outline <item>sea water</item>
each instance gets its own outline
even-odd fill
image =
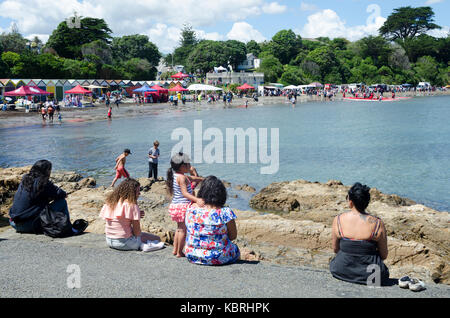
[[[377,188],[383,192],[403,196],[441,211],[450,211],[450,96],[422,97],[396,102],[358,102],[352,101],[299,103],[294,107],[288,103],[266,106],[224,108],[222,103],[205,107],[194,106],[184,110],[162,111],[143,116],[91,122],[57,124],[46,126],[39,124],[32,126],[0,129],[0,167],[31,165],[40,158],[52,161],[55,170],[74,170],[86,176],[95,176],[99,185],[109,185],[114,177],[115,158],[126,148],[130,148],[133,154],[127,158],[127,169],[134,178],[146,177],[148,173],[148,152],[156,138],[160,143],[159,175],[165,177],[170,161],[170,151],[179,142],[170,138],[176,128],[185,128],[193,133],[195,120],[201,120],[203,129],[217,128],[225,134],[227,128],[256,128],[279,128],[279,170],[274,174],[260,174],[262,163],[199,163],[194,165],[202,176],[214,175],[233,184],[248,184],[259,190],[273,182],[301,179],[323,182],[333,179],[341,180],[346,186],[358,182]],[[252,194],[230,191],[239,198],[231,198],[229,203],[238,208],[248,209],[248,200]],[[245,152],[248,159],[249,143],[234,152]],[[235,105],[245,102],[237,98]],[[203,141],[204,146],[211,142]]]

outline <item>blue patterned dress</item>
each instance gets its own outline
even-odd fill
[[[187,209],[185,222],[187,230],[185,250],[186,258],[192,263],[207,265],[222,265],[235,262],[240,256],[240,252],[238,246],[232,243],[227,234],[227,228],[226,224],[236,218],[235,213],[230,208],[226,207],[219,209],[211,209],[195,207],[191,207]]]

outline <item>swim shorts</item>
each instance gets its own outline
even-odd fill
[[[119,179],[123,177],[126,178],[130,178],[130,176],[126,169],[123,167],[119,167],[116,171],[116,178],[120,178]]]

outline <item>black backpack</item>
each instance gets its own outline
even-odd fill
[[[41,211],[39,219],[42,231],[44,234],[53,238],[61,238],[68,237],[73,235],[72,226],[70,219],[64,212],[59,211],[55,211],[47,206]]]

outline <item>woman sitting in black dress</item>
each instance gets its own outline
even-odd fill
[[[332,241],[333,249],[336,254],[335,258],[330,262],[330,270],[332,275],[338,279],[353,283],[364,284],[368,284],[373,286],[380,285],[386,285],[389,280],[389,270],[383,262],[388,256],[387,239],[386,229],[381,219],[367,214],[365,210],[369,204],[370,200],[370,188],[357,182],[348,192],[347,199],[351,211],[339,215],[334,219],[332,229]]]
[[[47,207],[52,211],[57,211],[62,212],[68,216],[70,221],[68,206],[65,199],[67,195],[66,192],[56,186],[49,180],[51,172],[52,166],[51,162],[44,160],[40,160],[34,164],[29,173],[24,176],[14,197],[13,205],[10,210],[10,225],[20,233],[24,233],[43,234],[41,226],[40,217],[41,212]],[[72,228],[73,234],[81,234],[86,228],[88,224],[85,220],[78,220],[73,223]]]

